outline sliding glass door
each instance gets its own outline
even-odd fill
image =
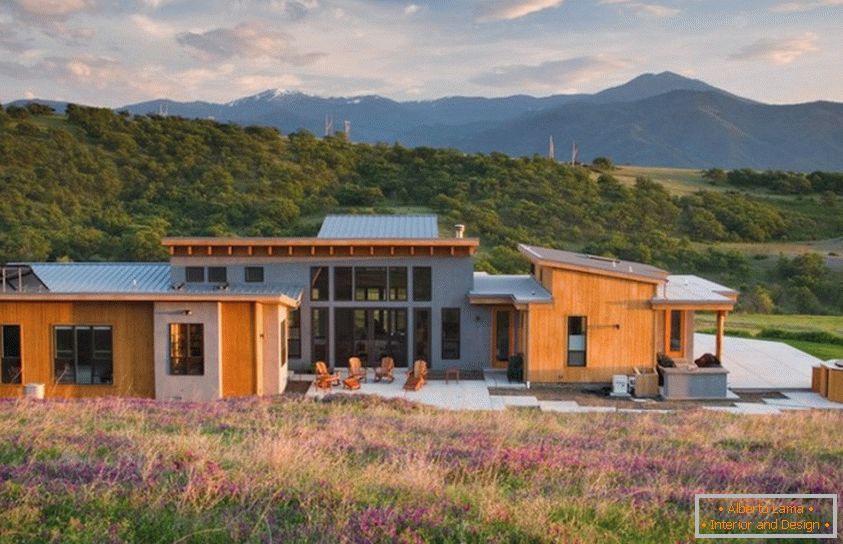
[[[392,356],[397,366],[406,366],[407,338],[407,309],[359,308],[335,308],[335,358],[336,366],[347,366],[348,358],[354,356],[359,357],[363,363],[370,366],[378,364],[381,357]]]

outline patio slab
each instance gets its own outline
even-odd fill
[[[490,398],[494,401],[500,400],[504,406],[521,407],[539,407],[540,404],[538,400],[535,396],[523,395],[506,395],[500,396],[490,395]]]
[[[793,389],[811,389],[811,368],[821,362],[821,360],[784,343],[775,341],[732,337],[726,336],[724,340],[722,365],[729,371],[728,386],[734,389],[757,389],[770,390]],[[704,334],[694,334],[694,356],[698,357],[705,353],[714,353],[716,340],[714,335]]]
[[[484,379],[487,387],[491,388],[506,389],[515,389],[526,390],[527,388],[525,383],[521,382],[510,382],[507,377],[507,369],[497,369],[487,368],[483,370]]]
[[[843,403],[839,403],[829,400],[814,392],[798,392],[793,391],[784,393],[787,398],[783,399],[762,399],[767,404],[782,409],[792,409],[797,408],[810,409],[832,409],[843,410]]]

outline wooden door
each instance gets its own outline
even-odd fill
[[[515,332],[515,314],[514,309],[503,307],[501,308],[493,308],[492,312],[491,349],[491,366],[494,368],[507,368],[509,357],[514,354],[515,344],[514,340]]]

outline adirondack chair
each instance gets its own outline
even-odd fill
[[[418,391],[425,384],[427,375],[427,365],[426,361],[420,359],[415,361],[412,368],[407,371],[407,380],[404,386],[404,389],[410,391]]]
[[[334,385],[339,385],[340,381],[339,373],[329,373],[326,363],[322,361],[317,361],[315,364],[316,377],[315,381],[318,389],[329,389]]]
[[[376,368],[374,380],[378,382],[382,380],[392,383],[394,381],[394,377],[393,373],[395,365],[393,357],[382,357],[380,367]]]
[[[367,381],[367,370],[362,364],[361,360],[357,357],[350,357],[348,363],[348,378],[355,378],[360,381]]]

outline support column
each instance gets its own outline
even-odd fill
[[[718,360],[722,361],[723,345],[725,330],[725,320],[726,312],[723,310],[718,310],[716,320],[716,352],[715,354]]]

